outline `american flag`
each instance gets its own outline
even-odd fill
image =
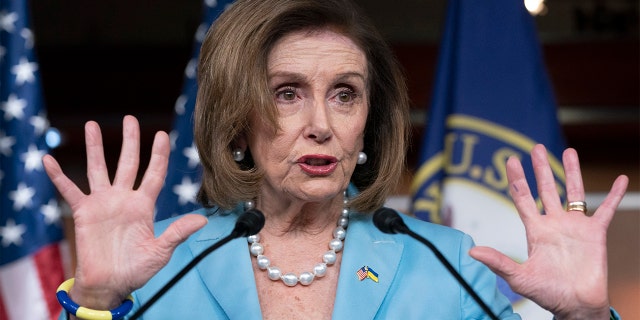
[[[364,266],[359,269],[358,269],[356,273],[358,277],[359,280],[361,281],[367,278],[368,276],[368,267],[366,266]]]
[[[55,191],[44,170],[41,159],[48,151],[45,141],[45,134],[49,126],[44,109],[38,67],[33,49],[34,45],[33,33],[29,27],[27,0],[1,0],[0,5],[0,320],[17,319],[55,319],[61,308],[55,297],[56,288],[64,279],[64,270],[62,261],[63,231]]]
[[[196,71],[200,47],[207,31],[213,22],[233,1],[229,0],[205,0],[203,8],[203,19],[195,34],[192,56],[185,69],[185,78],[182,93],[177,99],[175,106],[175,117],[172,131],[170,132],[171,148],[168,171],[164,186],[156,203],[157,210],[155,220],[161,220],[173,216],[189,212],[199,207],[195,198],[200,186],[201,167],[197,150],[193,142],[193,114],[197,92]]]

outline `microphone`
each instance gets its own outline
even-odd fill
[[[236,238],[257,234],[263,227],[265,222],[265,218],[262,212],[256,209],[251,209],[246,211],[239,216],[231,233],[209,247],[198,255],[187,265],[166,284],[150,299],[139,309],[134,313],[130,320],[138,319],[141,315],[163,295],[192,269],[197,264],[209,254],[230,241]]]
[[[265,223],[265,218],[263,214],[260,210],[254,209],[250,209],[241,214],[237,220],[233,230],[229,236],[233,238],[244,237],[257,234],[263,227]]]
[[[490,318],[494,320],[498,320],[498,318],[471,287],[454,268],[437,248],[428,240],[409,229],[408,227],[396,211],[385,207],[382,207],[374,212],[373,217],[374,225],[382,232],[390,234],[395,234],[397,233],[406,234],[419,241],[429,247],[438,259],[455,278],[458,282],[479,305]]]

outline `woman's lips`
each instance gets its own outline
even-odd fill
[[[325,176],[330,174],[334,172],[337,166],[337,159],[334,157],[326,155],[306,155],[296,160],[301,169],[308,174],[314,176]]]

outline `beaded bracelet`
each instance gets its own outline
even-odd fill
[[[72,315],[82,319],[93,320],[115,320],[123,318],[128,312],[130,312],[133,306],[133,297],[130,295],[126,298],[120,306],[111,310],[96,310],[83,307],[72,301],[68,294],[69,291],[73,285],[75,280],[74,278],[70,278],[62,283],[58,288],[56,294],[58,300],[64,309]]]

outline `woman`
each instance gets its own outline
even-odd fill
[[[383,234],[372,225],[370,212],[381,207],[403,168],[408,128],[408,100],[399,67],[379,35],[348,1],[239,0],[218,19],[203,43],[199,68],[199,89],[195,116],[195,136],[204,171],[199,198],[205,209],[153,225],[153,208],[166,172],[169,149],[168,136],[160,131],[155,137],[150,162],[139,188],[133,189],[139,162],[139,129],[136,119],[127,115],[123,122],[123,146],[115,178],[110,182],[104,159],[99,125],[91,121],[85,126],[90,194],[86,196],[67,178],[51,155],[43,159],[47,172],[72,209],[75,224],[78,264],[70,298],[81,306],[101,310],[115,309],[132,291],[138,308],[199,253],[231,232],[238,214],[252,205],[264,213],[267,222],[258,237],[236,239],[207,257],[143,315],[149,319],[374,319],[479,319],[488,317],[475,301],[463,290],[427,248],[407,237]],[[501,319],[519,319],[496,288],[495,277],[482,263],[506,279],[515,291],[524,294],[555,314],[558,319],[609,319],[606,277],[606,228],[625,190],[627,178],[617,178],[608,197],[592,218],[563,209],[560,202],[543,147],[538,146],[531,152],[546,216],[539,215],[518,160],[510,159],[506,165],[513,198],[527,230],[531,258],[521,265],[488,248],[473,248],[471,239],[458,231],[404,217],[411,229],[431,239]],[[564,156],[568,199],[583,200],[584,194],[576,152],[568,149]]]

